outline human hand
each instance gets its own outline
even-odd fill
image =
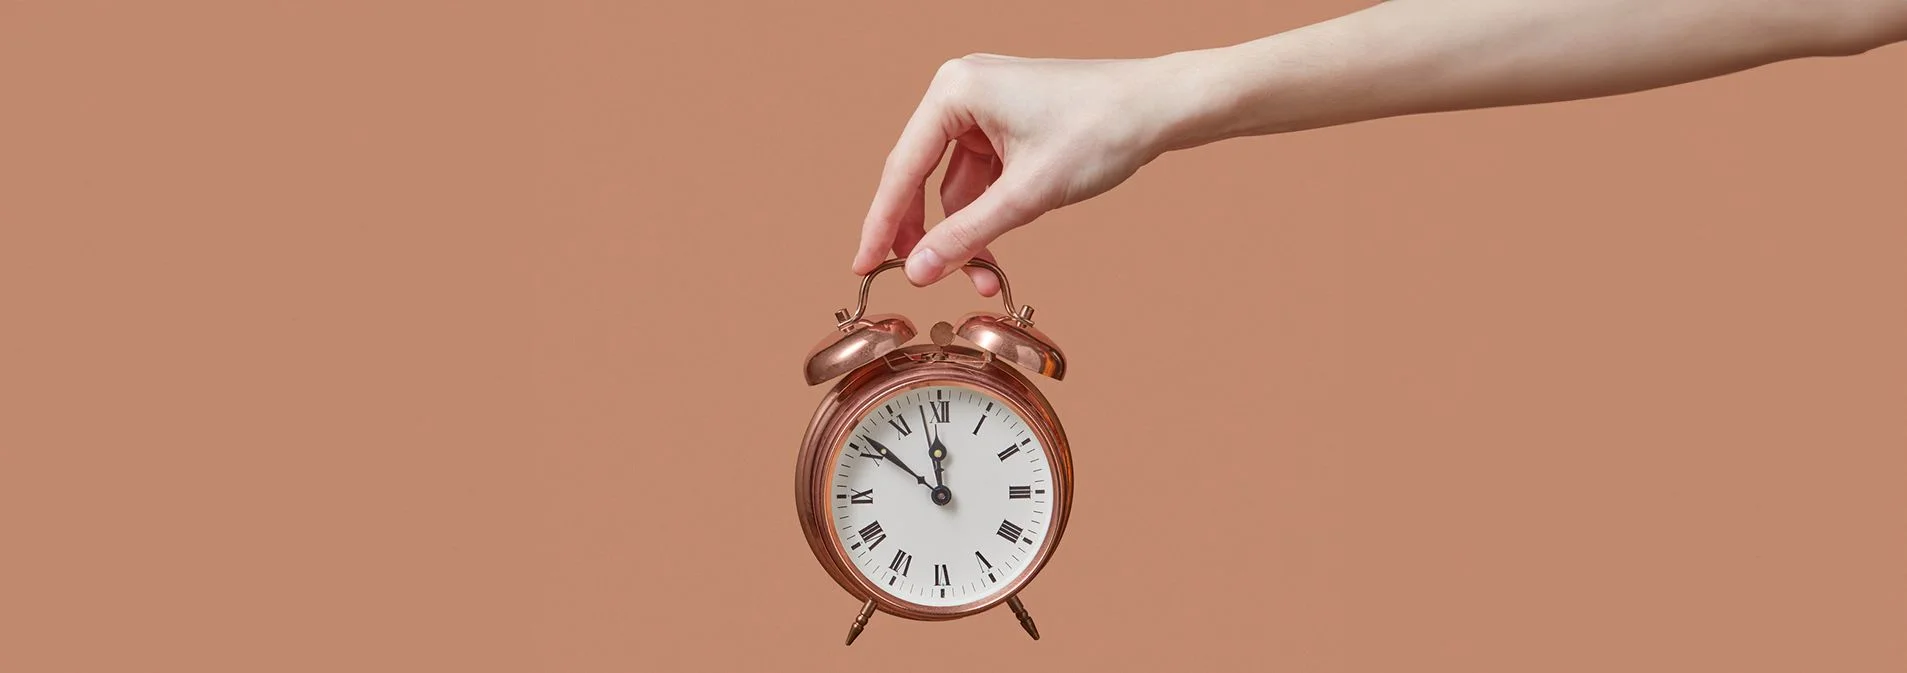
[[[989,257],[988,243],[1048,211],[1089,198],[1118,185],[1159,154],[1230,137],[1287,132],[1392,116],[1547,102],[1625,93],[1705,78],[1788,58],[1854,54],[1907,38],[1907,4],[1896,0],[1820,0],[1813,2],[1690,0],[1672,3],[1614,0],[1531,3],[1514,0],[1452,0],[1439,3],[1388,2],[1314,25],[1234,46],[1131,60],[1061,60],[975,55],[949,61],[939,70],[891,153],[864,223],[853,271],[868,274],[891,252],[906,257],[906,275],[916,286],[935,282],[974,256]],[[952,142],[940,193],[947,219],[925,231],[924,183]],[[997,293],[1000,283],[989,271],[967,268],[982,295]]]
[[[865,222],[852,270],[865,275],[892,253],[907,258],[905,273],[915,286],[934,283],[975,256],[993,260],[987,246],[1004,233],[1028,223],[1045,212],[1099,195],[1132,176],[1140,167],[1173,146],[1179,128],[1187,122],[1185,97],[1175,95],[1173,66],[1163,59],[1117,60],[1027,59],[975,54],[947,62],[939,70],[889,156]],[[951,142],[953,146],[939,192],[947,218],[930,230],[925,230],[925,181]],[[999,279],[984,269],[966,268],[978,292],[989,297],[999,290]]]

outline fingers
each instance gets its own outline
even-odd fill
[[[993,297],[999,292],[1000,286],[999,278],[990,271],[972,267],[962,267],[968,274],[977,292],[984,297]],[[997,260],[990,250],[984,248],[974,257],[998,264]]]
[[[942,180],[940,190],[941,201],[946,214],[951,215],[967,206],[985,191],[1000,176],[1000,165],[997,159],[989,154],[984,155],[972,151],[963,145],[956,144],[950,154],[946,172]]]
[[[899,257],[905,258],[911,253],[923,236],[922,222],[920,218],[910,215],[899,228],[895,241],[894,253]],[[998,278],[989,271],[969,267],[965,269],[969,274],[977,292],[983,296],[992,297],[998,292],[1000,285]],[[983,249],[976,257],[997,262],[994,256],[988,251]],[[924,207],[917,206],[913,212],[924,212]]]
[[[909,254],[924,235],[924,223],[925,211],[924,190],[916,190],[910,204],[904,213],[895,234],[892,250],[895,255],[903,258]],[[887,256],[883,251],[883,260]]]
[[[950,216],[975,201],[1000,175],[1000,162],[992,154],[976,152],[968,148],[967,137],[977,135],[976,131],[961,136],[961,142],[955,144],[948,161],[948,167],[941,183],[941,201],[946,214]],[[972,267],[963,267],[978,293],[984,296],[992,296],[998,291],[999,281],[991,271]],[[991,254],[984,249],[977,256],[993,262]],[[914,249],[911,241],[907,251],[895,249],[901,256],[906,256]]]
[[[867,273],[880,263],[893,244],[907,210],[921,197],[925,181],[939,161],[951,139],[965,130],[961,120],[939,101],[943,99],[930,90],[908,122],[886,162],[878,188],[863,224],[862,239],[852,266],[856,273]]]
[[[937,281],[972,257],[982,252],[987,245],[1005,232],[1029,222],[1042,212],[1021,174],[1006,172],[996,182],[963,208],[951,214],[922,237],[908,257],[904,268],[911,283],[923,286]]]
[[[993,260],[985,245],[1005,231],[1025,223],[1038,215],[1018,189],[1008,193],[995,184],[1003,174],[1003,162],[988,137],[977,128],[964,106],[948,104],[949,96],[959,96],[971,71],[958,59],[945,65],[903,130],[884,167],[880,183],[863,223],[861,240],[853,264],[855,273],[869,273],[885,259],[889,249],[909,260],[905,272],[917,286],[935,282],[974,256]],[[924,232],[924,184],[951,142],[957,141],[940,191],[947,218],[931,232]],[[982,295],[992,296],[1000,290],[1000,278],[984,269],[967,269],[973,284]]]

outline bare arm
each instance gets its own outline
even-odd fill
[[[1703,79],[1794,57],[1854,55],[1907,37],[1907,0],[1395,0],[1342,17],[1240,45],[1133,60],[1024,59],[976,54],[943,65],[890,156],[866,219],[853,268],[863,274],[892,252],[908,257],[907,274],[916,285],[935,282],[1003,234],[1052,210],[1105,192],[1162,153],[1233,137],[1285,132],[1391,116],[1606,96]],[[928,231],[925,227],[923,184],[946,153],[948,168],[940,191],[948,218]],[[972,277],[982,294],[992,294],[998,283],[982,271]]]
[[[1638,91],[1713,77],[1787,59],[1858,54],[1907,37],[1907,0],[1584,0],[1549,2],[1514,0],[1395,0],[1343,17],[1233,47],[1173,55],[1204,89],[1191,95],[1203,101],[1188,117],[1186,142],[1305,129],[1398,115],[1580,99]]]

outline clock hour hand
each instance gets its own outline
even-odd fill
[[[921,408],[921,415],[923,430],[923,436],[928,444],[928,454],[930,458],[935,476],[934,488],[941,488],[943,484],[943,476],[942,459],[945,455],[944,447],[940,442],[935,426],[927,421],[924,408]]]
[[[944,487],[943,474],[943,461],[947,455],[946,448],[937,436],[931,440],[929,454],[932,461],[932,465],[935,476],[935,484],[936,488]]]
[[[896,454],[880,443],[863,434],[862,440],[870,444],[879,455],[900,468],[916,479],[918,483],[930,489],[934,488],[921,476],[916,473]]]
[[[930,493],[930,500],[937,505],[944,506],[948,505],[952,499],[951,490],[942,483],[943,473],[942,461],[947,456],[945,447],[936,435],[930,445],[930,456],[932,460],[935,477],[935,484]]]
[[[946,454],[945,447],[940,441],[937,429],[934,424],[927,421],[924,407],[921,412],[923,435],[928,441],[929,455],[935,477],[935,482],[930,491],[930,499],[935,505],[944,506],[950,503],[952,499],[951,491],[943,484],[943,471],[942,460]]]

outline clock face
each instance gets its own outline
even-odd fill
[[[837,537],[851,564],[875,587],[906,602],[935,607],[957,606],[980,600],[1024,574],[1045,541],[1056,498],[1048,457],[1035,433],[1005,402],[980,390],[958,386],[932,386],[910,390],[881,402],[853,428],[834,463],[829,501]]]

